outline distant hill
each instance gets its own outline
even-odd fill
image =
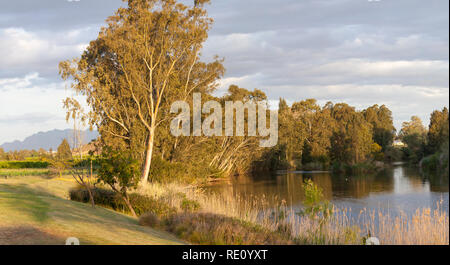
[[[73,129],[67,129],[65,130],[54,130],[46,132],[40,132],[28,137],[23,141],[16,141],[9,143],[5,143],[0,146],[2,148],[7,152],[17,150],[37,150],[41,148],[48,150],[51,148],[55,151],[59,145],[65,137],[71,144],[73,137]],[[91,131],[87,130],[83,132],[83,144],[87,144],[92,140],[97,138],[99,135],[97,131]]]

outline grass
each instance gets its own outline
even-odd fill
[[[0,178],[8,177],[21,176],[48,176],[49,174],[50,173],[48,169],[0,169]]]
[[[100,207],[93,208],[86,204],[71,201],[67,200],[67,191],[76,184],[68,177],[51,179],[35,176],[24,177],[18,176],[6,179],[0,179],[0,244],[54,244],[59,245],[64,244],[67,237],[76,237],[80,239],[81,244],[109,244],[113,245],[154,244],[160,245],[173,244],[182,244],[185,243],[171,234],[146,227],[140,226],[135,218]]]
[[[175,234],[179,237],[187,240],[195,244],[206,245],[286,245],[295,243],[277,231],[271,231],[261,226],[255,224],[244,222],[238,219],[227,217],[220,215],[204,213],[195,213],[185,212],[172,215],[164,219],[160,222],[159,226]],[[145,215],[140,218],[142,224],[149,224],[158,227],[158,222],[154,223],[148,222],[148,216]]]

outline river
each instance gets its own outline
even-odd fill
[[[435,176],[424,176],[420,174],[419,169],[402,165],[395,165],[377,173],[360,176],[354,175],[339,175],[328,172],[280,172],[270,175],[240,176],[226,182],[220,182],[206,187],[207,191],[216,193],[229,192],[242,198],[253,196],[269,198],[272,203],[283,200],[294,209],[300,209],[304,198],[302,183],[305,179],[309,178],[323,190],[324,197],[337,207],[343,209],[351,209],[353,213],[357,213],[364,209],[381,211],[396,215],[401,212],[411,215],[419,208],[428,208],[435,209],[440,201],[440,208],[448,213],[449,205],[449,177]]]

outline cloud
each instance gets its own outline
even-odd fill
[[[217,93],[224,93],[231,83],[250,89],[259,88],[267,93],[272,107],[280,96],[291,102],[314,97],[322,103],[331,100],[335,102],[345,101],[361,109],[374,104],[385,104],[393,110],[396,126],[413,115],[419,115],[426,122],[431,111],[448,105],[449,73],[448,1],[436,0],[403,0],[370,2],[366,0],[244,0],[229,0],[225,1],[213,1],[208,7],[208,13],[216,20],[203,51],[203,59],[210,60],[215,54],[225,57],[226,74]],[[95,39],[106,18],[114,13],[118,7],[124,5],[121,0],[95,0],[72,2],[61,0],[17,0],[0,2],[0,117],[3,121],[0,126],[6,126],[6,119],[11,119],[10,131],[0,133],[0,139],[28,134],[26,124],[30,124],[30,130],[39,127],[51,129],[65,126],[61,101],[68,93],[58,76],[57,66],[60,61],[79,56],[90,40]],[[189,5],[193,0],[182,0]]]
[[[70,127],[65,120],[65,112],[63,108],[62,100],[68,96],[72,96],[72,92],[65,90],[65,84],[61,82],[54,83],[50,80],[40,77],[37,73],[32,73],[19,78],[0,78],[0,143],[11,141],[24,138],[36,132],[50,130],[55,128],[60,129],[64,129]]]
[[[115,10],[123,4],[121,0],[93,0],[72,2],[64,0],[15,0],[13,1],[0,1],[0,28],[15,27],[21,27],[29,30],[36,31],[44,28],[50,31],[58,31],[74,29],[103,24],[104,21],[108,16],[113,15]],[[3,21],[1,17],[8,17]]]
[[[0,29],[0,58],[2,58],[2,62],[0,66],[0,76],[13,76],[22,75],[25,73],[38,71],[41,75],[54,76],[58,73],[58,63],[63,60],[72,58],[80,55],[87,46],[87,42],[81,41],[85,37],[81,37],[85,32],[89,33],[89,28],[56,33],[52,32],[31,32],[27,31],[22,28],[7,28],[5,29]]]

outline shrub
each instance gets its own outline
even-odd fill
[[[153,227],[151,228],[157,227],[160,225],[160,221],[159,217],[155,214],[151,212],[146,212],[148,213],[145,213],[139,217],[139,224],[143,226],[144,226]]]
[[[428,172],[434,171],[438,171],[440,168],[440,155],[441,154],[437,153],[426,157],[421,160],[420,165],[422,169]]]
[[[197,201],[191,200],[184,198],[181,203],[181,209],[186,212],[193,212],[198,211],[201,207],[199,203]]]
[[[159,216],[166,216],[175,213],[176,209],[163,202],[150,197],[134,193],[131,193],[129,196],[131,205],[133,206],[135,213],[139,216],[145,213],[149,212],[155,214]],[[120,195],[113,191],[108,189],[100,188],[97,187],[92,190],[96,204],[104,207],[108,208],[128,214],[131,214],[130,210]],[[88,191],[84,188],[80,186],[69,191],[69,196],[71,200],[87,203],[89,202],[89,196]]]
[[[303,216],[307,216],[313,219],[319,218],[319,223],[325,222],[332,214],[332,205],[326,200],[324,198],[321,188],[314,184],[312,180],[309,179],[304,182],[303,188],[305,196],[305,200],[303,202],[304,208],[299,214]]]

